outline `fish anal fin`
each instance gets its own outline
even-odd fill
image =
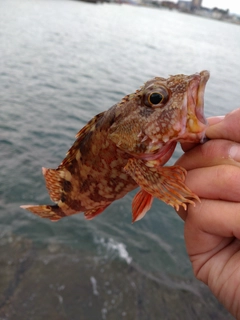
[[[128,162],[124,169],[127,173],[131,175],[138,185],[148,193],[157,198],[178,210],[181,205],[185,210],[187,207],[186,203],[195,205],[194,199],[200,201],[197,195],[192,192],[184,183],[187,171],[185,169],[179,166],[163,167],[149,167],[145,165],[144,161],[138,159],[130,158]]]
[[[90,220],[94,218],[98,215],[102,213],[109,205],[107,205],[105,206],[100,208],[94,209],[90,209],[84,212],[85,219]]]
[[[144,217],[147,211],[151,208],[153,200],[153,196],[146,192],[145,190],[141,189],[135,196],[132,203],[132,222],[134,222],[138,221]]]

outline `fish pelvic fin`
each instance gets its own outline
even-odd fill
[[[135,196],[132,203],[132,223],[142,219],[145,215],[147,211],[151,208],[153,200],[153,196],[146,192],[145,190],[141,189]]]
[[[187,172],[185,169],[179,166],[163,167],[147,167],[143,160],[131,158],[128,162],[124,169],[134,179],[141,188],[151,195],[163,201],[167,204],[173,207],[178,211],[181,205],[186,211],[187,207],[187,204],[192,204],[195,206],[194,200],[200,201],[199,197],[190,190],[184,183]]]

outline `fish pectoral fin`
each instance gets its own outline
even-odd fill
[[[132,222],[134,222],[140,220],[144,217],[146,213],[151,207],[153,200],[153,196],[149,194],[149,193],[142,189],[135,195],[135,196],[132,203]]]
[[[84,212],[85,219],[90,220],[94,218],[98,215],[102,213],[109,205],[106,205],[106,206],[96,209],[91,209]]]
[[[167,204],[173,206],[177,211],[181,205],[185,209],[187,208],[186,203],[196,205],[192,199],[200,201],[197,195],[192,192],[184,183],[187,171],[185,169],[179,166],[163,167],[149,167],[145,165],[144,161],[138,159],[130,158],[128,162],[124,169],[136,182],[141,188],[151,195],[163,201]]]

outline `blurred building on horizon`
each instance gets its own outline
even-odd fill
[[[191,2],[191,6],[194,10],[196,8],[197,9],[201,8],[202,4],[202,0],[192,0]]]

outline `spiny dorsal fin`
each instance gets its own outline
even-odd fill
[[[76,138],[78,139],[79,142],[88,132],[95,130],[95,125],[98,120],[105,114],[105,110],[104,112],[102,112],[93,117],[83,128],[79,130],[80,131],[76,134]]]
[[[76,158],[76,153],[79,148],[79,146],[83,140],[88,135],[95,130],[96,123],[102,118],[105,113],[106,112],[101,112],[103,113],[100,113],[90,120],[76,135],[76,140],[72,146],[68,151],[65,158],[62,162],[59,167],[64,166],[67,164],[72,162],[72,160]]]

